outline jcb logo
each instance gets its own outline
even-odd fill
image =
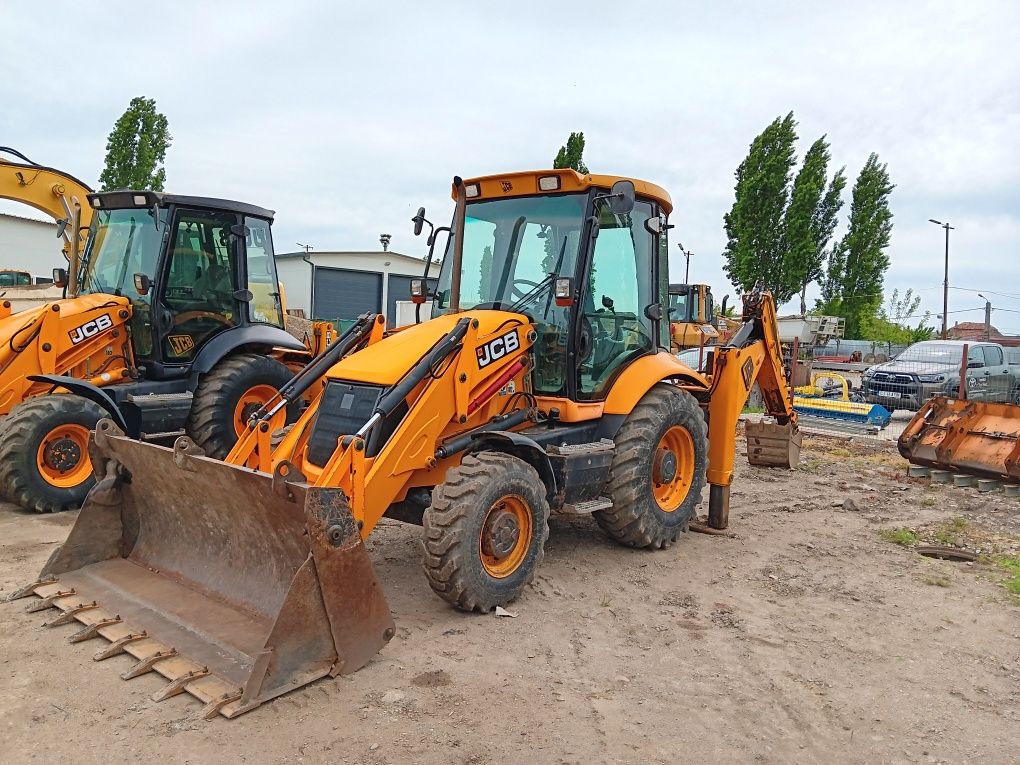
[[[511,181],[502,181],[501,184],[502,191],[505,193],[509,193],[513,189]]]
[[[194,339],[189,335],[177,335],[167,337],[171,349],[174,355],[179,356],[187,355],[190,351],[194,349],[195,345]]]
[[[520,341],[516,330],[511,330],[503,335],[486,343],[480,347],[476,351],[479,368],[483,368],[520,348]]]
[[[104,314],[76,328],[69,333],[72,345],[76,345],[99,334],[113,326],[112,316],[108,314]]]

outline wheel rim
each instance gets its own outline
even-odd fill
[[[532,520],[529,506],[523,498],[516,495],[509,495],[500,499],[489,508],[483,521],[480,537],[480,556],[482,565],[487,574],[495,578],[504,578],[509,576],[519,568],[527,555],[532,540]]]
[[[51,485],[60,488],[72,488],[86,481],[92,474],[92,467],[88,452],[89,428],[75,424],[64,424],[56,427],[46,434],[37,451],[37,466],[43,479]]]
[[[246,430],[248,419],[260,408],[276,395],[277,389],[270,385],[261,384],[252,386],[239,398],[234,411],[234,426],[236,435],[240,437]]]
[[[693,438],[687,429],[675,424],[663,434],[654,452],[651,478],[653,495],[658,506],[664,512],[671,513],[677,510],[687,495],[693,482],[695,457],[695,450]]]

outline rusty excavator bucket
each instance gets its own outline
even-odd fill
[[[898,439],[898,448],[901,455],[911,463],[1014,483],[1020,482],[1020,406],[1011,404],[951,399],[939,396],[930,400],[917,412]]]
[[[66,542],[52,554],[36,582],[16,592],[11,599],[36,595],[28,610],[58,609],[46,626],[79,623],[70,643],[101,637],[106,641],[93,657],[98,661],[126,652],[138,662],[121,675],[126,680],[154,670],[170,683],[153,697],[157,702],[185,691],[204,703],[207,720],[219,714],[231,718],[320,677],[351,673],[363,666],[395,633],[390,611],[342,491],[311,487],[278,469],[273,476],[206,458],[187,438],[180,438],[173,449],[129,440],[107,419],[98,426],[90,450],[99,481],[87,499]]]

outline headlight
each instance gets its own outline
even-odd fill
[[[918,378],[920,382],[927,383],[935,383],[944,382],[946,379],[946,375],[942,374],[931,374],[927,375],[919,375]]]

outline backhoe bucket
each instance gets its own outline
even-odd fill
[[[793,423],[781,424],[749,421],[745,423],[748,462],[753,466],[771,466],[793,468],[798,465],[802,443],[802,433]]]
[[[898,439],[898,448],[901,455],[911,463],[1015,483],[1020,482],[1020,406],[1010,404],[952,399],[940,396],[930,400],[917,412]]]
[[[109,419],[98,424],[90,451],[99,482],[90,493],[66,542],[52,554],[37,582],[17,592],[14,597],[38,596],[29,609],[59,608],[47,625],[79,623],[71,643],[99,636],[108,641],[93,657],[98,661],[125,652],[138,661],[121,676],[128,679],[153,670],[171,682],[152,698],[159,701],[185,691],[206,704],[205,717],[234,717],[274,697],[322,677],[355,672],[394,635],[392,616],[342,491],[309,487],[298,473],[269,475],[207,458],[185,437],[171,449],[126,439]]]

